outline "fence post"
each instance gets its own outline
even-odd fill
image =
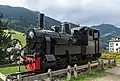
[[[50,69],[48,69],[48,77],[49,81],[53,80],[52,79],[52,72],[51,74],[52,70]]]
[[[6,77],[4,81],[10,81],[9,76],[10,78],[10,75],[6,75]]]
[[[67,69],[67,80],[70,80],[71,78],[71,66],[68,66]]]
[[[9,81],[8,80],[9,75],[7,75],[5,79],[5,81]]]
[[[98,63],[98,69],[101,69],[101,60],[99,58]]]
[[[108,66],[110,69],[111,65],[111,59],[109,57],[108,62]]]
[[[104,69],[104,62],[105,61],[101,60],[101,69]]]
[[[116,66],[116,58],[114,58],[114,62],[113,60],[114,63],[114,66]]]
[[[92,63],[88,62],[88,69],[90,72],[91,68],[91,64]]]
[[[21,74],[18,74],[17,77],[18,81],[21,81]],[[19,73],[21,72],[17,72],[15,73]]]
[[[77,77],[77,64],[75,64],[74,67],[74,75],[76,79]]]
[[[21,75],[19,73],[17,76],[18,81],[21,81]]]

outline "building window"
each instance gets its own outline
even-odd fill
[[[114,48],[112,48],[112,51],[114,51]]]
[[[110,43],[110,47],[114,47],[114,43]]]
[[[113,52],[114,52],[114,48],[110,48],[110,51]]]
[[[118,43],[116,43],[116,46],[118,46]]]
[[[118,49],[116,49],[116,52],[118,52]]]

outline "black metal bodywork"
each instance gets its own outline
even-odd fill
[[[41,57],[41,68],[45,68],[46,69],[52,67],[60,68],[61,67],[66,67],[68,65],[78,64],[87,63],[89,61],[95,60],[99,58],[101,55],[101,46],[100,35],[99,30],[87,27],[82,27],[78,30],[74,30],[74,31],[72,34],[71,31],[69,23],[63,23],[61,29],[61,31],[58,30],[59,27],[56,26],[54,30],[55,31],[45,30],[44,31],[43,26],[42,29],[30,29],[27,34],[26,39],[26,55],[33,55]],[[40,25],[42,26],[44,25]]]

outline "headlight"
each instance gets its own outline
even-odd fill
[[[31,31],[30,30],[29,35],[32,39],[34,37],[34,33],[35,32]]]
[[[30,29],[29,31],[28,29],[28,34],[27,34],[29,38],[34,38],[35,37],[35,33],[34,29]]]

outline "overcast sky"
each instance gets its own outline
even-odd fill
[[[34,10],[35,10],[45,13],[46,15],[58,20],[63,21],[67,21],[72,22],[77,24],[88,25],[92,25],[104,23],[108,23],[118,26],[120,26],[120,0],[0,0],[0,4],[4,5],[19,6]]]

